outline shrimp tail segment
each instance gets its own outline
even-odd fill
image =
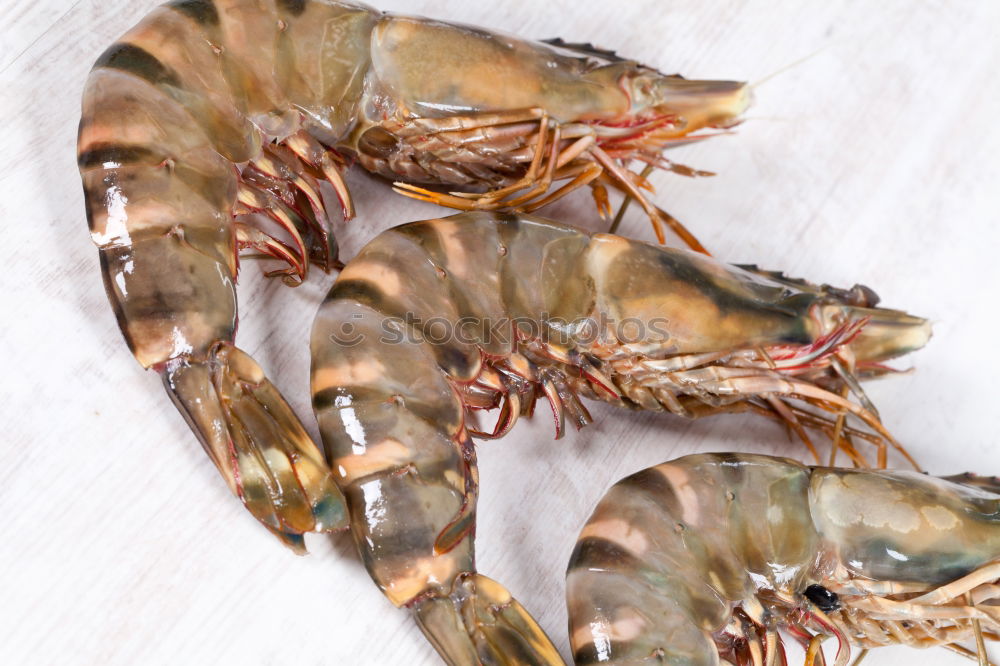
[[[290,407],[253,359],[230,343],[220,343],[210,353],[208,360],[199,362],[185,356],[171,360],[160,370],[166,390],[199,439],[232,491],[255,517],[287,546],[298,553],[305,554],[303,533],[331,531],[347,527],[347,513],[344,499],[333,480],[322,453],[309,436]]]
[[[412,611],[417,624],[447,663],[456,666],[467,664],[526,665],[564,665],[563,661],[551,641],[527,611],[500,583],[480,574],[467,572],[457,575],[449,595],[424,597],[413,604]]]

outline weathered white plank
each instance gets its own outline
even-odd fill
[[[0,660],[6,663],[156,664],[161,663],[436,663],[433,653],[404,613],[393,610],[367,579],[347,536],[311,540],[312,556],[297,559],[280,549],[227,492],[152,375],[141,373],[125,348],[106,303],[85,221],[73,151],[82,83],[91,63],[105,46],[157,3],[146,0],[15,0],[6,7],[0,40],[0,117],[7,139],[0,167],[0,212],[5,223],[2,347],[7,350],[0,390],[8,420],[0,474],[2,584]],[[658,200],[695,230],[719,256],[837,284],[865,283],[879,290],[886,302],[935,319],[933,344],[911,359],[918,371],[870,386],[887,424],[934,472],[1000,471],[997,441],[1000,419],[992,391],[998,318],[996,307],[1000,164],[999,3],[975,0],[917,3],[746,1],[692,3],[675,0],[470,3],[459,6],[440,0],[395,0],[383,8],[435,16],[531,36],[593,41],[662,68],[694,76],[757,79],[811,56],[758,88],[756,108],[735,135],[676,151],[677,160],[720,173],[709,180],[657,175]],[[775,451],[800,456],[778,427],[737,416],[689,424],[666,416],[623,413],[597,406],[595,426],[554,443],[547,419],[520,424],[510,438],[481,446],[482,494],[478,543],[480,570],[506,583],[567,652],[562,575],[579,526],[605,488],[626,473],[695,450]],[[309,420],[307,334],[316,307],[332,278],[320,276],[296,291],[262,280],[252,264],[242,274],[240,344],[259,359],[299,412]],[[380,229],[441,211],[393,196],[380,184],[356,172],[348,177],[359,204],[359,219],[340,231],[348,256]],[[869,656],[871,665],[965,663],[941,651],[917,652],[897,647]],[[596,229],[585,194],[545,212]],[[624,231],[648,239],[646,222],[633,209]]]

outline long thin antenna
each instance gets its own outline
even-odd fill
[[[820,48],[815,51],[800,58],[787,65],[780,68],[758,80],[750,84],[750,88],[755,90],[764,83],[817,56],[832,47],[835,44],[829,44]]]

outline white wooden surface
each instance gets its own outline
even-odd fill
[[[152,0],[5,0],[0,39],[0,124],[6,138],[0,164],[0,212],[4,227],[0,397],[6,415],[0,467],[0,664],[66,664],[434,664],[437,660],[405,613],[394,610],[367,579],[348,537],[310,538],[311,557],[295,558],[264,532],[229,494],[153,375],[140,371],[121,340],[100,283],[96,253],[87,234],[73,151],[80,93],[89,66],[104,47],[155,4]],[[750,118],[734,135],[676,151],[676,160],[720,173],[709,180],[657,175],[658,201],[691,226],[718,256],[845,286],[861,281],[878,290],[885,302],[934,319],[935,336],[928,348],[901,363],[918,371],[869,386],[889,427],[936,473],[1000,472],[1000,416],[995,393],[998,348],[1000,92],[1000,4],[994,0],[903,2],[755,0],[729,2],[529,0],[461,5],[440,0],[392,0],[384,8],[479,24],[528,36],[590,40],[663,68],[692,76],[758,80],[807,56],[813,57],[760,86]],[[480,447],[482,488],[478,545],[480,570],[502,581],[532,610],[566,654],[563,572],[580,525],[608,484],[637,469],[696,450],[768,451],[803,456],[778,426],[738,415],[690,423],[664,415],[626,413],[596,406],[594,426],[554,443],[548,419],[519,424],[513,436]],[[315,309],[333,277],[318,275],[297,291],[263,280],[251,262],[242,274],[240,345],[256,356],[314,431],[308,397],[308,331]],[[349,256],[380,229],[443,211],[396,197],[363,173],[349,176],[360,218],[339,232]],[[944,651],[878,650],[867,664],[964,664]],[[546,213],[585,226],[597,226],[588,199],[584,194]],[[634,208],[623,231],[649,239],[648,225]]]

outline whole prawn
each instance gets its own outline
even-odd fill
[[[913,472],[809,467],[787,459],[745,454],[702,454],[683,457],[634,474],[616,483],[600,501],[582,531],[569,564],[567,584],[571,645],[576,663],[717,665],[720,661],[757,666],[787,663],[780,629],[803,642],[807,664],[824,663],[819,642],[832,635],[839,639],[835,665],[848,664],[851,644],[863,648],[900,644],[922,647],[941,645],[975,656],[957,643],[977,637],[981,663],[986,663],[981,640],[1000,638],[1000,489],[997,479],[937,478]]]
[[[394,604],[411,608],[422,629],[448,663],[561,663],[553,646],[526,612],[501,585],[475,572],[473,544],[478,478],[472,437],[500,437],[542,397],[550,403],[559,433],[564,416],[581,426],[590,420],[580,396],[631,407],[664,410],[687,416],[751,409],[840,434],[840,444],[860,465],[865,463],[849,441],[863,432],[823,416],[822,410],[846,411],[860,418],[878,437],[889,437],[870,410],[840,396],[841,387],[856,387],[855,375],[881,371],[881,361],[922,346],[930,332],[926,321],[900,312],[871,307],[875,296],[868,289],[836,290],[744,271],[693,252],[663,248],[606,234],[594,235],[534,217],[479,212],[403,225],[382,233],[345,266],[318,314],[312,335],[312,394],[323,442],[350,511],[352,532],[370,575]],[[473,412],[500,406],[500,418],[492,431],[477,428]],[[819,413],[791,404],[795,398],[818,409]]]
[[[468,197],[441,195],[441,203],[476,208],[535,208],[589,182],[606,212],[605,182],[639,198],[655,221],[663,217],[638,191],[643,182],[620,165],[631,157],[670,168],[659,151],[701,130],[733,124],[749,100],[743,83],[683,80],[585,46],[540,44],[425,19],[382,14],[362,5],[318,0],[174,0],[154,11],[100,56],[86,84],[77,150],[92,238],[97,245],[107,293],[129,347],[142,365],[160,371],[167,389],[232,489],[258,519],[290,546],[301,550],[303,531],[337,529],[345,524],[343,503],[317,449],[287,404],[251,357],[234,346],[237,317],[235,290],[239,250],[252,250],[288,264],[271,272],[293,285],[306,277],[310,261],[326,269],[336,264],[336,242],[329,234],[322,182],[330,183],[348,219],[354,204],[340,174],[350,156],[375,173],[411,183],[447,184],[481,191]],[[438,196],[416,190],[409,193],[423,198]]]

